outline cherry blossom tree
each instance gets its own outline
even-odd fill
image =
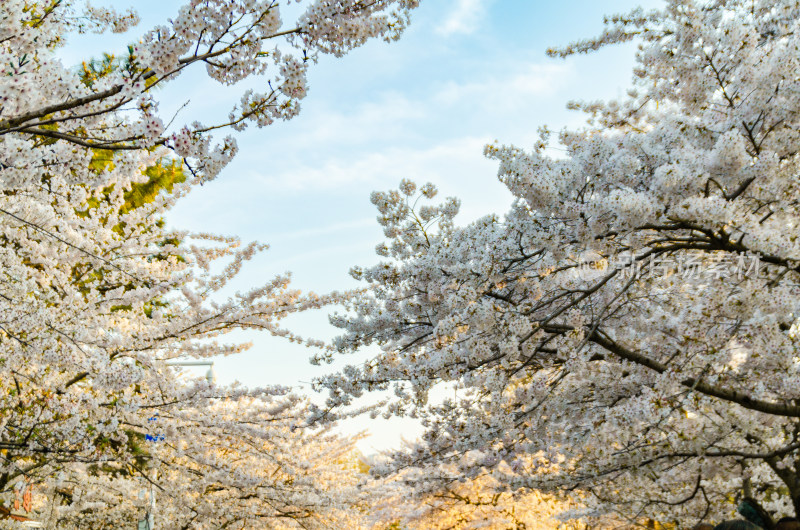
[[[285,315],[337,299],[290,290],[287,275],[232,295],[229,285],[247,261],[266,246],[217,235],[167,230],[162,219],[171,206],[194,187],[216,177],[238,150],[232,135],[217,142],[211,135],[219,130],[266,126],[295,116],[306,93],[306,72],[322,53],[339,56],[373,38],[395,39],[402,33],[416,0],[313,0],[302,2],[300,18],[288,25],[282,21],[277,0],[188,0],[169,21],[135,38],[125,54],[88,61],[80,69],[62,64],[56,51],[77,32],[129,31],[138,21],[135,11],[121,13],[68,0],[5,0],[0,3],[0,390],[0,494],[28,485],[60,496],[55,515],[84,529],[100,521],[112,526],[134,512],[113,501],[151,480],[166,506],[158,525],[168,528],[276,527],[281,519],[294,526],[325,525],[340,493],[324,491],[333,470],[322,463],[349,443],[311,434],[303,427],[305,406],[284,387],[246,388],[186,380],[168,361],[185,358],[205,358],[238,353],[250,345],[221,342],[223,334],[252,328],[299,341],[278,324]],[[201,65],[211,78],[227,86],[254,76],[263,79],[264,91],[247,90],[223,122],[181,124],[160,115],[155,91]]]
[[[564,153],[550,151],[551,132],[544,127],[533,150],[491,144],[485,154],[499,163],[499,177],[517,199],[504,217],[488,216],[460,228],[454,222],[458,200],[429,205],[436,188],[403,182],[399,190],[372,195],[388,241],[377,248],[384,261],[351,272],[371,288],[354,298],[331,321],[345,331],[332,346],[343,353],[378,344],[382,351],[368,361],[317,381],[331,396],[319,414],[330,418],[369,390],[390,390],[381,412],[420,418],[427,431],[417,447],[397,453],[380,474],[413,467],[435,482],[454,464],[467,479],[487,473],[509,489],[580,490],[586,495],[585,517],[615,511],[633,522],[647,517],[684,526],[733,515],[738,501],[749,497],[774,515],[800,513],[800,195],[800,4],[787,0],[669,0],[662,9],[608,17],[603,35],[548,52],[560,58],[631,40],[639,42],[633,87],[621,101],[570,103],[589,114],[589,127],[557,134]],[[476,450],[483,458],[465,458]]]

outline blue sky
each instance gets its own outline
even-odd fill
[[[299,117],[261,129],[249,129],[237,135],[241,153],[216,180],[198,189],[175,208],[168,220],[177,228],[229,234],[270,244],[271,249],[248,265],[235,285],[241,290],[292,270],[295,288],[324,292],[356,286],[346,273],[351,266],[376,263],[374,249],[383,237],[369,198],[370,191],[394,188],[402,178],[437,184],[441,196],[457,195],[462,201],[462,224],[487,214],[505,212],[511,197],[496,178],[496,164],[482,157],[482,146],[495,139],[520,146],[533,145],[540,124],[555,130],[580,127],[586,122],[582,114],[564,109],[569,100],[607,99],[621,96],[630,85],[635,46],[620,46],[565,60],[547,58],[544,50],[600,33],[603,15],[627,11],[636,5],[657,6],[656,0],[564,0],[560,2],[533,0],[423,0],[402,40],[392,43],[372,42],[340,59],[325,57],[310,71],[310,90]],[[236,337],[255,342],[252,350],[234,358],[217,360],[215,369],[220,382],[240,381],[251,386],[279,383],[301,387],[328,368],[308,365],[309,350],[264,335],[243,333]],[[256,79],[240,87],[223,87],[195,72],[158,93],[164,115],[189,102],[176,122],[205,121],[224,117],[246,87],[265,83]],[[181,3],[176,0],[96,0],[94,4],[136,8],[143,21],[128,35],[75,37],[61,55],[67,64],[104,51],[118,51],[138,34],[173,15]],[[416,432],[408,422],[372,422],[366,418],[348,423],[347,430],[367,429],[375,435],[360,445],[366,451],[396,445],[400,434]],[[323,311],[291,319],[290,326],[302,334],[326,339],[335,335]]]

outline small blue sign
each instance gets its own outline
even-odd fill
[[[163,441],[165,438],[163,434],[155,434],[153,435],[149,434],[145,434],[145,441],[156,442]],[[148,422],[156,422],[158,418],[158,414],[155,414],[154,416],[148,419]]]

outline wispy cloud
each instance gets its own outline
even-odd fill
[[[352,221],[348,221],[331,225],[323,226],[316,228],[305,229],[288,232],[283,232],[270,237],[270,241],[287,240],[310,239],[345,232],[351,232],[355,229],[374,226],[376,222],[374,217],[370,217]]]
[[[405,147],[395,147],[366,153],[356,158],[349,156],[334,156],[318,164],[295,167],[285,173],[257,177],[266,189],[294,188],[302,190],[314,189],[316,190],[338,188],[342,186],[363,183],[378,184],[399,182],[403,178],[410,178],[414,180],[436,180],[445,169],[461,166],[462,161],[472,159],[482,159],[482,148],[486,139],[472,138],[457,138],[443,141],[424,149]]]
[[[441,35],[448,36],[454,34],[468,34],[474,32],[477,28],[480,21],[486,13],[487,0],[455,0],[452,5],[450,14],[446,20],[437,29],[437,33]]]
[[[458,105],[468,101],[474,106],[484,106],[487,112],[500,106],[509,107],[530,104],[530,97],[554,94],[569,80],[573,73],[571,65],[567,63],[548,64],[533,63],[526,65],[517,65],[517,70],[510,72],[508,76],[492,77],[466,83],[449,82],[440,87],[433,97],[437,104]]]

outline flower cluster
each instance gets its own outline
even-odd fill
[[[299,20],[298,27],[302,30],[300,34],[303,42],[307,47],[340,56],[353,47],[359,46],[371,38],[382,37],[387,40],[397,39],[407,25],[409,11],[418,6],[420,0],[405,0],[395,1],[383,0],[367,3],[356,0],[315,0]]]

